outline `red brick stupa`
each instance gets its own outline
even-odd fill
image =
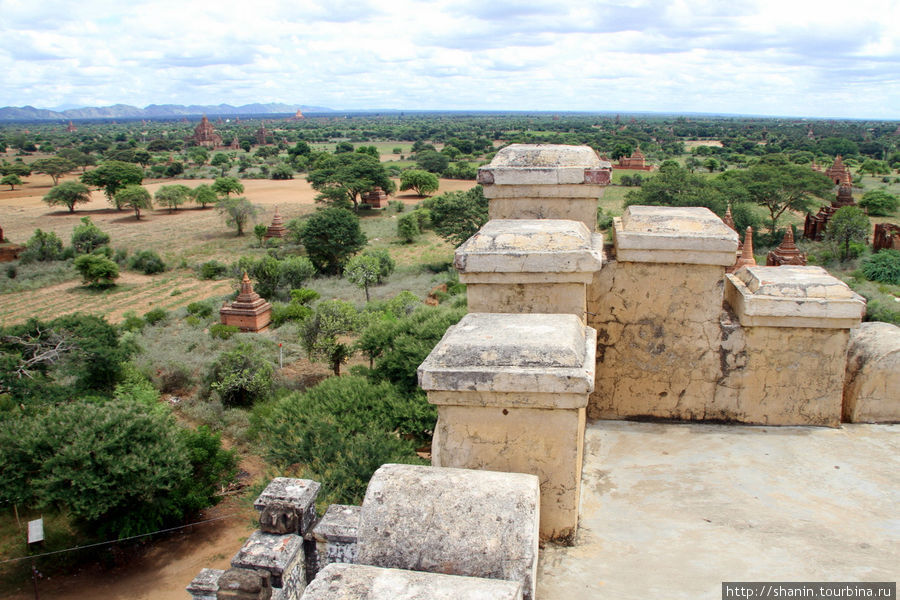
[[[795,244],[792,227],[788,227],[782,242],[776,249],[768,252],[765,266],[798,265],[807,265],[806,255],[799,250]]]
[[[233,150],[240,150],[241,148],[239,140],[237,136],[235,135],[232,140],[230,145],[229,148]]]
[[[381,187],[376,186],[374,189],[364,194],[361,198],[362,202],[367,204],[374,208],[383,208],[383,203],[387,202],[388,196]]]
[[[210,148],[216,148],[222,145],[222,139],[220,135],[216,134],[213,126],[204,114],[201,121],[194,130],[194,135],[186,140],[198,146]]]
[[[843,164],[842,157],[841,155],[837,155],[832,166],[826,169],[825,174],[833,181],[835,185],[840,185],[844,183],[851,183],[852,181],[849,169]]]
[[[744,266],[753,266],[757,264],[753,253],[752,234],[752,227],[747,226],[741,250],[741,254],[737,259],[734,265],[726,270],[727,273],[732,273]]]
[[[263,237],[264,241],[275,237],[280,238],[284,238],[286,234],[286,228],[283,224],[283,220],[276,205],[272,222]]]
[[[254,292],[251,281],[245,271],[241,285],[241,291],[237,298],[229,305],[223,306],[220,310],[220,319],[223,324],[237,326],[242,332],[261,332],[267,330],[271,319],[271,304]]]

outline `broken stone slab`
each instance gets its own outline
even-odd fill
[[[734,263],[738,240],[738,235],[708,208],[699,207],[628,206],[622,216],[614,219],[616,258],[620,262],[667,263],[729,266]]]
[[[242,568],[232,568],[222,573],[217,582],[218,586],[216,600],[271,600],[272,594],[271,574],[266,571]]]
[[[297,520],[298,530],[294,532],[300,535],[305,535],[311,528],[316,519],[315,503],[321,486],[318,482],[312,480],[295,478],[276,477],[268,485],[254,502],[254,507],[262,513],[270,503],[281,503],[277,506],[292,507],[299,517]],[[275,525],[278,521],[294,522],[288,510],[282,516],[273,510],[266,515],[266,522]]]
[[[364,565],[330,564],[307,588],[302,600],[522,600],[521,585],[517,582],[385,568]]]
[[[233,558],[231,562],[232,567],[246,569],[264,570],[271,574],[272,587],[283,588],[288,599],[299,598],[306,584],[303,545],[303,538],[295,534],[279,535],[255,531],[251,535]]]
[[[540,499],[539,483],[534,475],[408,465],[388,464],[379,468],[370,480],[360,514],[358,563],[373,566],[514,581],[521,584],[525,600],[533,600],[538,555]]]
[[[462,283],[466,283],[469,310],[475,312],[524,313],[570,313],[585,319],[586,286],[603,264],[603,238],[601,234],[592,234],[582,222],[569,220],[498,219],[490,221],[456,250],[454,264]]]
[[[329,506],[322,518],[312,530],[318,556],[318,569],[322,569],[327,565],[333,563],[355,563],[357,554],[357,536],[361,507],[355,506],[334,504]]]
[[[611,164],[601,160],[593,149],[587,146],[576,146],[541,144],[513,144],[500,150],[489,165],[479,168],[478,181],[483,186],[485,197],[489,199],[489,214],[492,219],[571,219],[581,221],[592,231],[596,230],[597,200],[611,180]]]
[[[190,583],[186,588],[193,600],[216,600],[219,579],[226,571],[219,569],[202,568],[200,572]]]
[[[534,407],[555,407],[554,403],[539,394],[587,394],[592,390],[595,364],[596,332],[584,326],[578,317],[570,314],[538,314],[470,313],[450,328],[418,369],[419,383],[423,390],[482,392],[535,392]]]
[[[861,324],[859,328],[851,334],[843,397],[843,419],[848,422],[887,423],[900,422],[900,327],[885,322],[870,322]]]
[[[744,326],[832,328],[856,328],[865,314],[865,300],[853,291],[843,282],[829,274],[824,268],[816,266],[787,266],[773,267],[749,266],[727,275],[725,296]]]

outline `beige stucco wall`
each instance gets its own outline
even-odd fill
[[[489,198],[489,219],[559,219],[579,221],[583,222],[590,232],[596,231],[597,219],[597,197],[591,198],[558,198],[536,197],[518,197],[514,198]]]
[[[585,284],[576,282],[563,283],[495,284],[467,283],[468,310],[472,312],[507,313],[553,313],[574,314],[584,322],[585,318]]]
[[[664,263],[642,263],[610,261],[595,277],[588,289],[588,325],[597,329],[598,341],[596,383],[588,405],[588,418],[618,418],[642,416],[685,419],[708,419],[707,408],[721,373],[719,352],[721,337],[719,322],[722,304],[724,267],[715,265],[695,265]]]
[[[429,401],[438,403],[438,420],[433,441],[432,465],[440,466],[535,474],[540,480],[541,494],[540,533],[542,540],[571,541],[577,526],[585,418],[585,408],[559,409],[541,409],[515,406],[534,402],[520,394],[478,394],[481,398],[465,398],[467,402],[490,404],[486,406],[465,406],[439,404],[444,401],[453,401],[460,393],[429,392]],[[554,394],[555,401],[567,402]],[[576,405],[579,399],[573,398],[571,402]],[[507,406],[490,405],[499,403]]]

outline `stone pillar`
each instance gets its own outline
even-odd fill
[[[283,529],[264,529],[265,532],[282,534],[293,533],[302,536],[310,532],[316,519],[315,503],[321,486],[318,482],[312,480],[280,477],[276,477],[267,486],[254,502],[254,506],[261,514],[261,529],[264,519],[274,527],[283,520],[292,523],[290,527]],[[271,503],[273,506],[267,512],[267,508]],[[281,515],[278,513],[294,513]]]
[[[299,600],[306,586],[303,544],[303,538],[293,534],[280,535],[255,531],[232,559],[231,566],[237,569],[243,569],[265,571],[269,573],[272,588],[281,588],[286,600]],[[222,584],[220,579],[220,599]]]
[[[577,528],[586,404],[594,383],[596,333],[571,314],[492,314],[470,313],[449,330],[418,369],[420,386],[427,392],[429,402],[438,406],[438,419],[432,446],[432,463],[436,466],[537,474],[541,485],[541,539],[572,540]]]
[[[522,600],[521,584],[512,581],[458,576],[369,566],[365,565],[334,564],[327,567],[307,589],[303,600]]]
[[[317,564],[317,571],[332,563],[355,563],[357,554],[357,531],[359,526],[360,506],[336,505],[330,505],[321,519],[311,531],[316,544]]]
[[[467,284],[468,309],[472,312],[495,313],[566,313],[575,315],[585,322],[586,288],[602,265],[603,239],[601,234],[592,234],[582,222],[566,220],[491,220],[456,250],[454,265],[459,272],[460,282]]]
[[[489,165],[478,169],[478,182],[483,186],[485,197],[489,199],[489,215],[491,219],[563,219],[582,221],[591,232],[596,231],[597,217],[597,200],[611,180],[611,163],[600,160],[595,151],[587,146],[577,146],[534,144],[514,144],[500,150]]]
[[[865,301],[842,282],[820,267],[805,266],[753,267],[743,268],[727,276],[725,299],[740,321],[742,338],[726,351],[741,355],[740,362],[724,376],[716,397],[716,404],[733,419],[744,422],[774,425],[813,425],[838,426],[841,418],[842,395],[850,329],[858,327],[865,310]]]
[[[900,327],[885,322],[869,322],[861,325],[851,336],[843,397],[843,421],[858,422],[893,423],[900,422]]]
[[[725,267],[733,265],[738,242],[737,234],[706,208],[684,208],[631,206],[615,222],[615,261],[611,261],[600,271],[589,289],[589,325],[596,328],[598,337],[596,386],[590,401],[588,416],[594,418],[659,417],[691,420],[716,417],[708,409],[721,373],[719,348],[721,340],[719,318],[722,310]]]
[[[533,600],[538,556],[538,519],[541,508],[537,478],[532,475],[410,465],[386,464],[379,468],[370,480],[361,509],[358,533],[358,563],[371,566],[513,581],[522,585],[524,600]],[[330,565],[326,571],[340,565]]]

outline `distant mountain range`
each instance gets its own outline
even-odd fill
[[[282,114],[293,113],[299,110],[312,113],[333,112],[330,108],[302,105],[275,103],[255,103],[241,106],[234,106],[226,104],[214,105],[177,105],[171,104],[159,105],[153,104],[142,108],[121,104],[103,107],[90,107],[76,108],[59,111],[35,108],[31,106],[0,108],[0,121],[72,120],[83,119],[141,119],[206,115],[210,116]]]

